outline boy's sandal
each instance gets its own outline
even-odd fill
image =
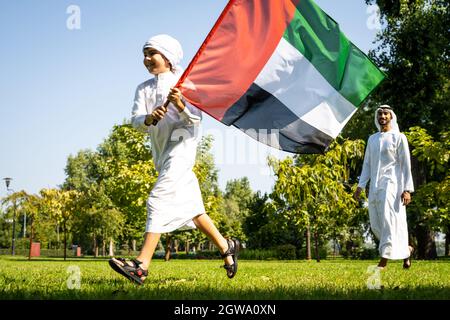
[[[136,259],[129,260],[122,258],[114,258],[109,260],[109,264],[112,268],[114,270],[120,274],[124,276],[130,280],[140,285],[144,283],[145,278],[148,274],[148,271],[141,268],[140,265],[142,262]],[[134,266],[128,265],[130,261]],[[120,261],[123,265],[120,264],[116,261]]]
[[[227,251],[220,256],[223,258],[227,258],[225,257],[231,256],[233,260],[233,264],[229,265],[225,263],[223,267],[227,270],[226,271],[228,278],[233,278],[237,272],[238,264],[238,262],[237,262],[240,244],[238,240],[232,239],[234,240],[228,239],[227,238],[228,247]]]

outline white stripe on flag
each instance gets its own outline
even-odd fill
[[[350,118],[357,109],[337,91],[331,86],[328,82],[306,58],[293,46],[289,42],[282,38],[268,62],[255,80],[256,84],[274,96],[295,114],[300,118],[312,126],[334,138],[337,136]]]

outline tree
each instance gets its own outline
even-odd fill
[[[40,192],[41,198],[40,208],[44,212],[52,219],[55,221],[57,226],[61,226],[63,231],[64,257],[65,261],[67,258],[67,246],[69,233],[71,230],[74,218],[79,209],[79,204],[80,192],[73,190],[47,189],[42,189]]]
[[[97,149],[98,151],[97,165],[99,173],[99,180],[96,181],[104,189],[106,194],[117,209],[125,215],[125,221],[122,239],[132,241],[134,246],[135,240],[142,238],[143,226],[145,226],[147,216],[146,203],[149,194],[157,178],[157,174],[151,156],[151,150],[149,142],[145,134],[134,129],[128,122],[124,124],[114,126],[111,133]]]
[[[83,243],[83,246],[87,248],[91,247],[95,257],[99,256],[99,250],[100,244],[102,249],[102,255],[106,255],[106,245],[109,241],[110,253],[113,254],[113,247],[114,239],[123,233],[125,220],[125,216],[116,208],[111,199],[107,196],[103,187],[93,184],[87,191],[77,195],[76,202],[72,204],[72,210],[77,213],[73,223],[73,229],[74,237],[78,243]],[[89,245],[83,241],[88,238]]]
[[[352,191],[357,187],[348,185],[350,168],[355,168],[357,160],[362,158],[364,150],[364,142],[360,140],[356,141],[346,140],[340,143],[336,140],[325,155],[318,155],[299,156],[295,159],[289,158],[282,161],[271,159],[271,165],[277,178],[272,197],[285,205],[279,212],[279,216],[290,223],[306,231],[307,260],[311,258],[310,245],[310,236],[312,235],[314,239],[316,258],[319,262],[318,248],[321,238],[326,236],[337,227],[345,227],[355,212],[355,203],[352,197]]]
[[[367,4],[377,4],[381,12],[381,16],[386,26],[377,36],[376,42],[379,46],[374,50],[370,51],[369,55],[381,69],[387,73],[388,77],[380,86],[369,99],[368,103],[361,107],[343,131],[345,137],[366,139],[372,129],[374,110],[381,104],[390,104],[396,111],[400,126],[405,130],[414,126],[420,126],[426,128],[434,138],[438,137],[440,131],[446,128],[450,120],[450,102],[448,98],[450,86],[450,34],[447,29],[450,24],[450,5],[448,1],[442,0],[365,0]]]
[[[27,214],[29,220],[30,234],[30,239],[29,243],[30,243],[28,259],[31,260],[32,245],[35,235],[34,231],[36,223],[38,223],[40,219],[43,215],[42,209],[43,199],[36,195],[30,195],[26,194],[24,198],[23,205],[23,209]]]
[[[147,215],[146,208],[146,202],[148,195],[156,180],[157,174],[151,159],[151,149],[145,134],[136,130],[128,123],[113,126],[109,136],[98,146],[97,151],[82,150],[75,156],[69,156],[66,168],[67,179],[62,187],[67,190],[77,190],[95,203],[101,200],[88,196],[94,190],[101,190],[104,195],[112,201],[112,205],[108,205],[108,208],[113,208],[122,214],[125,219],[120,237],[125,242],[131,241],[134,248],[136,239],[141,238]],[[98,203],[99,207],[103,208],[103,204]]]
[[[434,242],[433,231],[440,231],[446,234],[446,239],[445,254],[448,255],[450,242],[450,168],[449,164],[450,154],[450,131],[444,130],[440,135],[440,141],[436,141],[429,135],[425,129],[418,127],[412,127],[406,134],[412,146],[412,153],[419,161],[420,167],[424,169],[425,182],[417,188],[410,206],[408,210],[408,217],[409,223],[417,242],[417,253],[419,258],[424,259],[431,259],[436,258],[436,250]]]
[[[231,180],[227,182],[224,197],[224,214],[227,218],[227,223],[234,234],[234,236],[244,241],[246,240],[246,234],[244,233],[242,225],[245,219],[249,214],[249,206],[253,196],[253,191],[251,190],[249,181],[247,177],[243,177],[243,178]]]

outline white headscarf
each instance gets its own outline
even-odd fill
[[[151,48],[155,49],[165,56],[168,59],[172,66],[173,72],[178,75],[182,72],[182,68],[179,64],[183,56],[183,51],[180,43],[174,38],[168,35],[164,34],[160,34],[152,37],[143,45],[143,50],[147,48]]]
[[[375,112],[375,119],[374,119],[376,127],[378,128],[378,131],[381,131],[381,127],[379,123],[378,122],[378,111],[382,109],[388,109],[391,114],[392,118],[390,123],[391,125],[391,130],[394,131],[400,132],[399,127],[397,122],[397,118],[395,113],[393,112],[392,108],[388,105],[381,105]]]

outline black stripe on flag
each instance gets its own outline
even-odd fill
[[[232,106],[228,109],[223,118],[222,122],[227,125],[233,125],[243,131],[248,135],[257,140],[270,146],[289,152],[302,154],[319,153],[323,153],[334,138],[331,137],[302,120],[274,96],[257,85],[253,83],[243,96]]]

